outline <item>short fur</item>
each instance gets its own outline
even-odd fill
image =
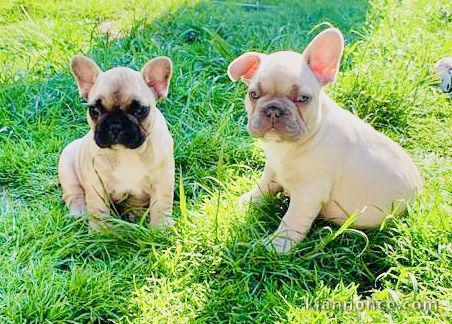
[[[172,213],[174,178],[173,140],[169,132],[165,119],[156,106],[157,100],[165,97],[167,93],[173,64],[169,58],[161,57],[150,60],[140,72],[124,67],[117,67],[104,72],[89,58],[77,55],[72,61],[71,69],[77,82],[80,94],[88,103],[87,119],[91,129],[85,136],[70,143],[63,151],[60,158],[58,172],[64,199],[72,215],[90,214],[90,227],[97,228],[105,215],[109,214],[111,205],[119,203],[133,207],[150,208],[150,223],[157,226],[173,225]]]
[[[250,86],[244,103],[248,114],[248,129],[252,136],[262,140],[266,157],[264,172],[257,186],[240,198],[241,204],[259,200],[265,194],[274,194],[285,189],[290,195],[290,205],[280,225],[270,240],[277,252],[288,252],[292,246],[304,238],[318,214],[340,225],[352,213],[359,214],[354,226],[361,228],[378,226],[389,212],[400,213],[404,208],[404,202],[413,198],[422,189],[422,180],[417,169],[408,154],[396,143],[348,111],[341,108],[323,91],[323,86],[333,81],[337,73],[343,50],[343,37],[339,30],[330,28],[317,35],[302,54],[290,51],[278,52],[269,55],[253,52],[244,54],[230,64],[228,74],[233,81],[243,80]]]

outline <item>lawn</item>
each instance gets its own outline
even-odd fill
[[[450,318],[450,301],[452,297],[451,192],[451,144],[452,114],[451,99],[439,91],[433,65],[440,58],[452,54],[452,4],[446,0],[365,0],[261,1],[267,6],[256,9],[240,6],[236,2],[173,0],[169,1],[1,0],[0,5],[0,322],[208,322],[388,322],[447,322]],[[226,74],[227,63],[246,50],[269,52],[282,49],[302,50],[312,37],[325,26],[320,23],[328,22],[343,30],[347,43],[337,83],[326,89],[335,100],[401,144],[412,155],[425,180],[425,190],[402,217],[390,218],[382,228],[362,231],[343,229],[318,219],[307,238],[290,255],[276,255],[262,247],[261,238],[273,232],[288,205],[284,197],[268,198],[264,204],[242,212],[237,209],[237,196],[253,187],[263,168],[264,158],[260,145],[247,134],[243,101],[245,86],[231,83]],[[150,58],[161,54],[172,57],[175,69],[168,98],[159,105],[168,122],[175,141],[175,156],[177,169],[174,230],[160,231],[119,220],[112,220],[113,231],[101,234],[89,233],[86,219],[71,219],[62,201],[56,174],[58,156],[64,146],[87,131],[85,109],[67,65],[72,55],[82,53],[94,58],[104,70],[121,64],[138,69]],[[382,303],[377,307],[331,307],[331,303],[360,302]],[[416,302],[429,302],[426,308]]]

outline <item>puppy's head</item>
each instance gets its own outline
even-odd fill
[[[301,138],[314,128],[318,122],[320,112],[319,97],[323,86],[334,81],[337,73],[344,46],[343,36],[339,30],[330,28],[317,35],[311,42],[302,54],[289,51],[276,52],[269,55],[255,52],[248,52],[235,59],[228,67],[228,75],[233,82],[241,80],[248,84],[248,91],[245,101],[245,105],[248,116],[248,129],[252,136],[265,139],[273,138],[286,141],[295,141]]]
[[[451,93],[452,91],[452,57],[446,57],[441,59],[437,62],[435,66],[435,70],[440,79],[440,84],[443,91],[443,92],[447,93]]]
[[[71,68],[79,89],[80,94],[88,103],[87,119],[90,126],[94,131],[94,139],[97,145],[102,148],[110,148],[116,145],[131,149],[137,148],[144,143],[151,127],[153,126],[153,114],[157,101],[167,96],[172,69],[172,61],[166,57],[157,57],[147,62],[140,72],[124,67],[116,67],[104,72],[89,58],[82,56],[77,56],[72,59]]]

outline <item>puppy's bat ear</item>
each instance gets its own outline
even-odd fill
[[[101,70],[95,62],[89,58],[84,56],[74,56],[71,62],[71,71],[77,83],[80,95],[87,101],[88,95],[96,80],[98,75],[102,72]]]
[[[170,58],[163,56],[152,59],[145,64],[141,71],[144,80],[148,87],[153,91],[156,96],[156,100],[161,100],[167,96],[172,72],[172,62]]]
[[[330,83],[334,81],[338,71],[344,47],[344,39],[342,34],[337,28],[329,28],[318,34],[310,43],[303,53],[304,56],[311,70],[319,82],[323,85]]]
[[[242,80],[247,83],[249,83],[260,65],[263,54],[255,52],[247,52],[235,59],[229,64],[228,68],[227,73],[232,82],[236,82]]]

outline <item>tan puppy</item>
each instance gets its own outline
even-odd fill
[[[335,80],[343,50],[343,36],[338,29],[328,29],[316,36],[302,54],[288,51],[278,52],[269,55],[251,52],[242,55],[229,64],[228,75],[232,81],[244,80],[249,86],[245,104],[248,115],[248,129],[252,136],[262,140],[266,157],[264,172],[257,186],[240,198],[241,202],[257,201],[265,194],[274,194],[284,189],[288,191],[291,197],[289,207],[280,225],[270,240],[277,252],[288,252],[293,245],[303,239],[318,214],[340,225],[351,213],[358,213],[358,218],[354,225],[360,228],[378,226],[390,211],[401,212],[404,207],[402,203],[394,204],[399,201],[413,198],[422,186],[422,180],[413,162],[400,146],[351,113],[338,106],[322,89],[325,85]]]
[[[95,62],[86,57],[77,56],[72,60],[71,69],[77,82],[80,94],[88,103],[87,119],[91,129],[85,136],[70,143],[62,152],[59,163],[59,177],[63,192],[63,198],[72,214],[77,215],[87,213],[98,217],[91,217],[90,226],[96,228],[102,216],[109,214],[111,208],[117,204],[133,209],[150,207],[150,223],[157,226],[173,225],[172,213],[174,178],[173,140],[170,134],[164,117],[156,107],[156,102],[167,95],[172,69],[172,61],[166,57],[155,58],[146,63],[140,73],[125,67],[118,67],[102,72]]]

